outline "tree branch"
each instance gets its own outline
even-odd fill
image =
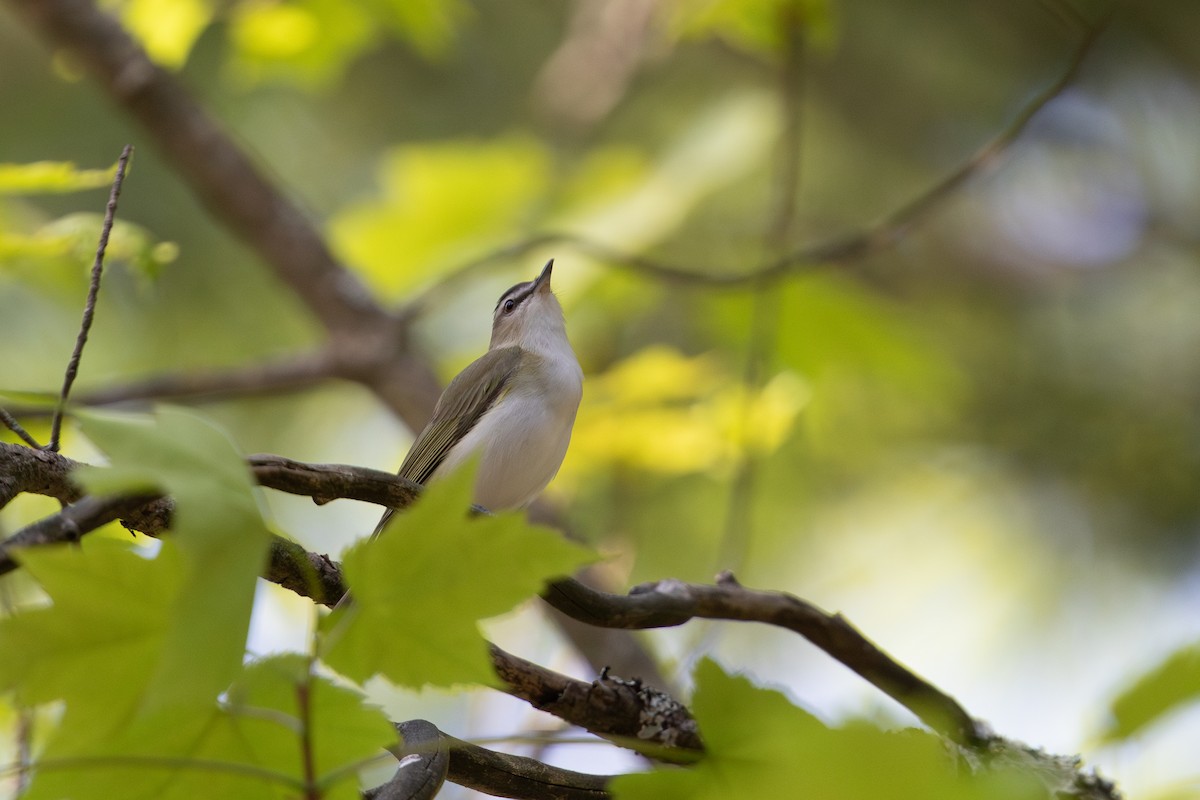
[[[381,786],[363,793],[365,800],[431,800],[440,790],[447,777],[450,760],[450,748],[448,738],[430,722],[423,720],[412,720],[395,724],[402,742],[391,750],[400,763],[393,778]]]
[[[725,574],[714,587],[669,580],[634,588],[627,597],[601,592],[569,579],[551,584],[543,595],[554,607],[590,625],[634,629],[680,625],[693,618],[765,622],[797,632],[911,710],[930,727],[967,748],[978,767],[999,760],[1020,759],[1030,773],[1053,768],[1058,778],[1068,777],[1067,796],[1082,798],[1115,798],[1112,784],[1079,771],[1078,761],[1051,756],[993,735],[950,697],[891,659],[844,619],[787,594],[746,589]],[[605,671],[591,683],[567,677],[490,645],[493,666],[506,692],[585,730],[658,759],[689,762],[703,750],[700,734],[688,710],[671,697],[634,680],[621,679]],[[0,545],[0,574],[16,567],[10,548],[71,541],[115,518],[136,519],[151,533],[163,530],[169,509],[163,498],[132,496],[104,498],[84,497],[62,511],[17,532]],[[249,465],[268,482],[328,499],[340,491],[360,499],[401,498],[413,489],[395,475],[352,467],[303,464],[275,456],[255,456]],[[338,565],[327,556],[310,553],[296,543],[274,536],[263,577],[320,603],[332,606],[345,590]],[[78,463],[57,454],[0,443],[0,477],[10,463],[23,465],[21,485],[53,496],[77,494],[66,475]]]
[[[75,404],[86,406],[101,406],[140,400],[194,400],[211,401],[252,394],[258,395],[287,392],[311,387],[321,382],[341,375],[334,353],[326,349],[305,354],[231,368],[221,371],[162,374],[140,380],[79,393]],[[30,408],[22,416],[38,413]]]
[[[636,587],[626,597],[598,591],[573,580],[558,581],[548,586],[542,597],[557,609],[590,624],[616,628],[638,629],[677,626],[696,618],[762,622],[782,627],[799,634],[913,712],[932,729],[965,746],[979,747],[994,737],[985,724],[972,718],[957,701],[922,679],[879,649],[839,614],[830,614],[805,601],[785,593],[760,591],[744,588],[725,572],[713,587],[668,580]]]
[[[404,743],[393,751],[401,763],[395,777],[382,786],[363,793],[366,800],[427,800],[435,795],[444,780],[494,796],[546,800],[606,800],[609,796],[606,786],[611,777],[581,773],[554,767],[533,759],[495,752],[463,741],[442,732],[433,724],[424,720],[412,720],[396,724]]]
[[[670,580],[634,589],[627,597],[594,590],[575,580],[558,581],[547,588],[542,597],[558,611],[595,627],[636,629],[680,625],[694,618],[760,621],[797,632],[911,710],[929,726],[963,745],[978,746],[990,737],[983,724],[973,719],[956,701],[887,656],[844,619],[787,594],[744,589],[728,575],[716,586],[699,586]],[[402,508],[417,498],[419,488],[393,474],[342,465],[305,464],[278,456],[258,455],[247,460],[259,483],[293,493],[311,495],[321,503],[340,496]],[[0,544],[0,575],[17,567],[10,551],[16,547],[77,540],[79,536],[117,518],[134,516],[129,525],[152,535],[164,530],[167,512],[161,499],[143,496],[132,498],[84,498],[62,512],[32,524]],[[587,684],[538,674],[531,685],[522,682],[522,673],[529,666],[494,648],[493,661],[514,695],[590,731],[596,727],[586,714],[596,698]],[[296,543],[275,536],[264,578],[329,606],[345,593],[340,571],[328,556],[309,553]],[[67,474],[77,463],[60,456],[30,460],[21,446],[0,444],[0,475],[7,460],[25,464],[25,491],[70,492]],[[639,685],[620,697],[603,699],[600,704],[624,709],[624,720],[634,719],[629,710],[656,704],[650,694],[631,700],[642,689]],[[644,729],[640,723],[621,728],[605,727],[607,734],[639,737]],[[47,464],[46,475],[36,476],[33,466]],[[698,738],[682,746],[698,747]]]

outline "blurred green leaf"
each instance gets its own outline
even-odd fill
[[[802,421],[814,454],[836,460],[857,458],[887,446],[898,432],[924,431],[953,415],[964,394],[963,377],[937,343],[901,307],[838,275],[812,275],[780,287],[774,352],[783,363],[800,374],[811,386],[811,398]]]
[[[251,82],[272,79],[312,88],[325,88],[335,83],[355,59],[390,35],[406,42],[427,59],[445,57],[459,28],[470,17],[470,7],[459,0],[365,0],[351,4],[334,0],[291,0],[282,3],[271,0],[244,0],[232,8],[230,22],[231,66],[237,77]]]
[[[682,474],[726,469],[744,453],[768,454],[780,446],[808,399],[807,387],[794,373],[782,372],[770,378],[761,389],[752,390],[733,378],[715,353],[689,357],[665,346],[651,346],[633,354],[602,374],[591,376],[573,435],[570,455],[557,485],[569,487],[597,471],[619,466],[666,474]]]
[[[564,539],[559,532],[528,524],[520,513],[468,517],[475,470],[463,469],[431,486],[414,507],[396,515],[378,540],[359,543],[345,554],[342,564],[354,600],[322,621],[325,638],[321,657],[338,671],[360,682],[380,673],[396,684],[409,687],[496,684],[485,642],[478,629],[478,620],[500,615],[539,592],[547,580],[567,575],[596,558],[594,552]]]
[[[59,394],[55,392],[40,392],[0,389],[0,407],[18,406],[48,410],[54,409],[57,405]]]
[[[175,70],[184,65],[194,44],[213,18],[213,4],[207,0],[120,0],[115,3],[126,27],[141,43],[155,63]],[[115,4],[110,0],[109,5]]]
[[[774,56],[781,52],[787,39],[786,27],[791,19],[800,27],[807,39],[821,47],[829,47],[836,35],[830,0],[675,0],[675,7],[669,31],[678,38],[691,39],[716,36],[749,51]]]
[[[875,800],[882,796],[899,800],[1011,800],[1046,797],[1036,782],[999,771],[979,779],[961,775],[939,737],[917,731],[886,732],[860,722],[832,730],[775,691],[755,687],[745,678],[729,676],[708,659],[698,666],[692,708],[705,740],[706,755],[699,763],[685,769],[659,767],[653,772],[620,776],[611,785],[617,800],[687,800],[800,797]]]
[[[378,28],[368,9],[359,3],[347,3],[340,0],[298,0],[294,2],[252,2],[241,2],[233,9],[230,21],[231,67],[240,78],[253,82],[269,79],[284,80],[311,87],[324,87],[337,80],[352,61],[379,40]]]
[[[373,10],[383,23],[427,58],[436,58],[444,55],[452,42],[456,31],[470,16],[470,6],[461,0],[364,0],[365,5]]]
[[[105,169],[80,169],[72,162],[41,161],[30,163],[0,163],[0,194],[13,195],[66,193],[110,186],[114,178],[115,166]]]
[[[1158,665],[1139,677],[1114,699],[1111,708],[1111,720],[1101,739],[1106,742],[1119,741],[1134,736],[1172,712],[1195,702],[1200,696],[1200,642],[1180,648],[1171,654]]]
[[[528,217],[535,201],[546,192],[549,174],[549,158],[542,146],[529,139],[512,138],[485,143],[462,142],[403,147],[391,151],[380,168],[381,197],[346,208],[331,221],[331,235],[336,248],[385,295],[393,298],[492,245],[510,239]]]
[[[78,264],[82,273],[91,268],[103,222],[103,215],[87,212],[80,212],[67,215],[43,225],[31,234],[0,230],[0,266],[26,259],[36,263],[59,259],[67,259]],[[145,228],[119,219],[114,222],[106,250],[105,263],[122,262],[132,268],[135,274],[147,280],[155,280],[166,265],[174,261],[178,255],[178,248],[173,242],[157,241]]]

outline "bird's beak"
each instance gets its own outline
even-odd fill
[[[554,260],[550,259],[545,265],[541,273],[534,281],[534,292],[550,292],[551,277]]]

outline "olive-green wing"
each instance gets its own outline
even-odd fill
[[[432,418],[416,439],[398,472],[400,476],[423,484],[441,464],[455,444],[470,432],[482,417],[508,389],[521,361],[522,351],[516,346],[491,350],[472,363],[456,376],[439,399]]]

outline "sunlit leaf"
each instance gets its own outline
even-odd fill
[[[817,46],[828,47],[834,38],[835,28],[829,0],[676,0],[670,30],[677,37],[688,39],[716,36],[749,51],[775,56],[782,51],[787,40],[786,28],[790,23],[798,26],[806,38]]]
[[[12,195],[66,193],[110,186],[115,175],[115,166],[107,169],[80,169],[72,162],[40,161],[29,163],[0,163],[0,194]]]
[[[1113,701],[1111,709],[1111,720],[1103,736],[1106,741],[1122,740],[1134,736],[1172,712],[1194,703],[1200,696],[1200,644],[1192,644],[1175,651],[1158,665],[1138,678]]]
[[[380,19],[399,36],[410,43],[419,52],[427,57],[434,58],[444,55],[452,41],[457,30],[470,16],[470,7],[461,0],[366,0],[367,6],[373,9]]]
[[[596,557],[590,550],[565,540],[558,532],[528,524],[519,513],[467,518],[473,483],[473,470],[464,469],[432,486],[414,507],[396,515],[386,531],[375,541],[360,543],[345,554],[342,566],[352,588],[353,602],[325,619],[323,659],[340,672],[360,682],[380,673],[398,685],[414,687],[496,683],[478,621],[509,611],[520,602],[536,595],[547,580],[567,575]]]
[[[79,265],[81,274],[90,269],[94,259],[103,220],[102,215],[89,212],[80,212],[67,215],[43,225],[31,234],[0,229],[0,264],[26,259],[36,262],[70,259]],[[106,250],[106,264],[121,263],[128,265],[139,276],[150,281],[157,278],[163,268],[178,257],[178,248],[175,243],[156,240],[145,228],[119,219],[114,222]]]
[[[130,542],[88,538],[78,547],[39,548],[20,552],[17,558],[52,600],[53,606],[22,611],[0,621],[0,647],[6,655],[0,662],[0,687],[14,691],[22,704],[33,705],[64,699],[68,705],[63,726],[76,729],[76,736],[104,738],[131,712],[158,664],[170,619],[170,606],[176,596],[183,566],[173,545],[164,543],[162,551],[151,560]]]
[[[152,59],[163,66],[170,68],[179,68],[185,63],[196,40],[211,21],[213,14],[212,3],[207,0],[120,0],[118,4],[123,22],[134,36],[138,38]]]
[[[725,469],[744,453],[765,454],[778,448],[792,428],[809,395],[806,385],[794,373],[782,372],[772,377],[762,389],[752,390],[733,378],[714,355],[688,357],[662,346],[645,348],[602,374],[589,377],[588,386],[572,438],[572,444],[561,480],[569,485],[591,470],[619,465],[665,474],[681,474]]]
[[[297,0],[293,2],[270,2],[266,0],[251,0],[239,4],[232,10],[229,32],[232,47],[231,64],[238,76],[251,82],[267,79],[276,79],[313,87],[324,87],[339,78],[351,61],[380,39],[378,27],[369,10],[359,3],[347,3],[340,0]]]
[[[447,268],[476,255],[488,245],[511,239],[545,190],[549,171],[549,157],[542,147],[530,140],[517,138],[486,143],[451,143],[398,148],[388,155],[380,169],[381,197],[347,208],[330,222],[334,244],[384,295],[395,296]]]

